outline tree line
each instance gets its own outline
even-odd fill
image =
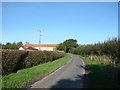
[[[118,39],[117,38],[114,38],[110,39],[106,41],[105,41],[102,43],[98,42],[100,43],[85,45],[80,45],[80,47],[77,43],[77,40],[71,39],[69,39],[60,44],[57,48],[58,50],[62,50],[66,52],[67,53],[71,53],[84,56],[91,55],[95,55],[99,56],[104,55],[111,56],[113,59],[112,58],[113,62],[117,63],[115,64],[120,64],[120,58],[119,60],[120,54],[120,47],[118,43]]]
[[[12,43],[8,42],[5,44],[1,44],[0,42],[0,46],[2,46],[2,49],[18,49],[23,46],[23,43],[21,42],[16,43],[14,42]]]

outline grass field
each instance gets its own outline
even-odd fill
[[[88,70],[88,88],[120,88],[120,86],[118,84],[118,67],[112,64],[108,63],[103,63],[99,61],[91,60],[91,59],[87,57],[79,56],[84,59],[84,60],[87,64]]]
[[[21,70],[20,69],[17,73],[13,73],[6,76],[2,76],[2,86],[3,90],[5,88],[21,88],[25,86],[30,82],[36,80],[37,80],[54,71],[58,68],[60,67],[70,60],[70,55],[66,54],[64,57],[59,59],[52,62],[50,62],[36,66],[34,66],[34,67]]]

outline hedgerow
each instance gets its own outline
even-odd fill
[[[117,63],[115,64],[120,64],[120,62],[118,58],[119,54],[118,54],[120,50],[119,49],[118,41],[117,38],[113,38],[112,40],[108,40],[102,43],[100,43],[89,45],[81,45],[81,46],[70,50],[69,52],[72,53],[84,56],[89,55],[93,55],[102,56],[103,55],[110,56],[114,59],[111,59],[114,61],[111,61]]]
[[[64,56],[65,54],[65,52],[53,51],[27,51],[11,50],[2,50],[2,74],[4,75],[8,75],[8,74],[16,72],[21,69],[28,68],[35,66],[39,64],[45,63],[51,61],[53,61]]]

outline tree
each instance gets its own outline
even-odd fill
[[[73,52],[73,47],[75,49],[76,48],[80,45],[77,44],[77,40],[73,39],[69,39],[60,44],[59,45],[57,48],[57,50],[62,50],[68,53],[69,52]]]
[[[18,49],[18,47],[14,41],[13,44],[10,45],[9,49]]]
[[[9,42],[7,42],[6,45],[4,45],[3,49],[10,49],[11,45],[11,43]]]
[[[23,43],[22,42],[18,42],[17,44],[18,48],[22,47],[23,45]]]
[[[8,42],[7,41],[6,45],[10,45],[12,43]]]
[[[10,42],[7,42],[5,46],[3,43],[2,48],[3,49],[18,49],[18,47],[14,41],[12,45]]]
[[[64,40],[63,44],[66,48],[66,52],[68,53],[68,51],[72,48],[76,48],[80,45],[77,44],[77,40],[73,39],[69,39],[65,41]]]
[[[56,49],[61,51],[65,51],[65,47],[61,42],[56,48]]]

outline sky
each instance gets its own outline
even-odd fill
[[[118,37],[118,3],[116,2],[3,2],[2,5],[2,43],[4,44],[8,42],[23,42],[24,45],[26,43],[24,42],[29,42],[31,44],[38,44],[39,42],[39,30],[41,30],[41,44],[58,44],[68,39],[76,39],[79,45],[80,44],[92,44],[105,41],[109,38]]]

